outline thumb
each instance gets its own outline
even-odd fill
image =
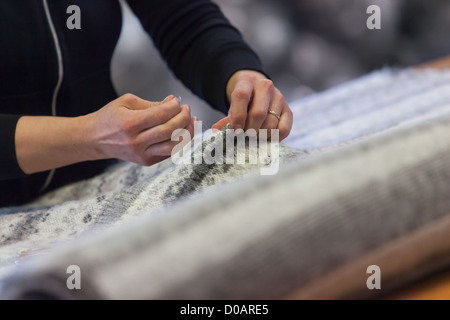
[[[176,98],[175,97],[174,95],[169,95],[162,101],[148,101],[148,107],[155,107],[170,101]],[[178,99],[177,99],[178,101],[180,100]]]
[[[162,101],[149,101],[132,94],[126,94],[121,97],[122,101],[122,102],[126,108],[133,110],[144,110],[149,109],[149,108],[158,106],[166,102],[173,100],[175,98],[172,94],[167,97]]]
[[[148,101],[147,103],[147,107],[145,108],[149,108],[158,106],[162,104],[164,102],[154,101]]]
[[[117,101],[120,105],[130,110],[144,110],[150,107],[152,103],[152,102],[149,101],[141,98],[133,94],[127,93],[118,98]]]
[[[171,95],[167,96],[164,100],[160,101],[149,101],[150,105],[150,107],[157,106],[158,106],[166,102],[168,102],[174,99],[175,97],[174,95]]]

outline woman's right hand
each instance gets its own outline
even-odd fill
[[[91,145],[89,149],[93,152],[90,156],[93,160],[115,158],[147,166],[160,161],[170,156],[173,148],[180,143],[184,145],[189,141],[171,141],[172,132],[177,129],[185,129],[189,131],[192,138],[194,133],[194,122],[196,118],[191,117],[190,107],[186,105],[180,106],[180,101],[171,95],[161,102],[151,102],[130,94],[125,94],[105,106],[96,112],[84,116],[84,120],[87,125],[84,136],[87,142]]]

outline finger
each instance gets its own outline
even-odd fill
[[[145,152],[146,156],[152,157],[153,156],[170,156],[174,147],[180,144],[181,148],[185,146],[192,138],[194,135],[194,129],[195,125],[194,122],[194,118],[192,118],[192,119],[189,123],[184,129],[188,130],[190,134],[190,139],[184,139],[181,141],[176,141],[168,140],[158,143],[151,145]]]
[[[265,79],[257,82],[255,86],[255,91],[254,98],[252,102],[248,113],[247,120],[246,129],[253,128],[251,129],[259,130],[264,122],[268,115],[268,111],[274,92],[274,87],[272,81],[267,79]]]
[[[182,111],[179,102],[176,98],[167,101],[153,107],[147,108],[146,110],[142,110],[132,116],[139,117],[139,123],[137,126],[138,130],[141,132],[165,123],[177,115]]]
[[[252,98],[253,92],[253,86],[250,82],[242,81],[237,83],[235,88],[231,95],[231,104],[229,112],[230,119],[231,123],[231,127],[235,130],[245,128],[245,123],[247,116],[248,107]]]
[[[188,105],[183,105],[180,112],[172,118],[166,122],[162,124],[156,126],[144,131],[139,134],[137,139],[139,144],[145,144],[146,149],[150,146],[156,143],[162,142],[171,139],[172,134],[176,129],[180,128],[184,128],[188,126],[191,121],[190,109]]]
[[[222,130],[223,127],[230,122],[230,116],[226,116],[228,117],[223,118],[214,124],[212,127],[213,130]]]
[[[281,114],[281,118],[278,124],[279,134],[280,141],[284,140],[289,134],[292,128],[293,122],[293,114],[291,110],[288,105],[286,105],[283,110]]]
[[[286,106],[287,108],[287,104],[282,94],[277,90],[275,90],[275,94],[270,107],[268,111],[273,111],[276,113],[281,116],[282,112],[282,111]],[[261,127],[261,129],[266,129],[268,133],[268,137],[270,137],[271,129],[276,129],[278,128],[279,120],[275,115],[268,113],[266,118],[264,122]]]

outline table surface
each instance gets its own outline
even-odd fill
[[[420,69],[427,68],[434,68],[439,69],[450,68],[450,55],[436,60],[421,64],[416,66],[416,68]]]
[[[437,273],[437,274],[427,277],[412,284],[406,286],[396,291],[391,293],[386,296],[382,297],[382,299],[389,300],[450,300],[450,270],[446,270]]]

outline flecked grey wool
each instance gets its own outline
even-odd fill
[[[148,168],[130,164],[122,164],[93,179],[60,189],[25,207],[0,209],[0,268],[3,298],[22,298],[35,294],[64,298],[102,298],[106,299],[137,298],[157,299],[168,298],[196,299],[323,298],[369,297],[381,293],[368,290],[366,268],[370,265],[379,265],[382,272],[382,289],[388,290],[448,264],[450,216],[450,166],[450,72],[385,69],[291,104],[296,121],[291,136],[282,143],[280,172],[273,176],[260,176],[257,169],[266,164],[221,166],[185,165],[174,164],[169,160]],[[82,271],[82,290],[68,290],[66,269],[70,265],[79,265]]]

